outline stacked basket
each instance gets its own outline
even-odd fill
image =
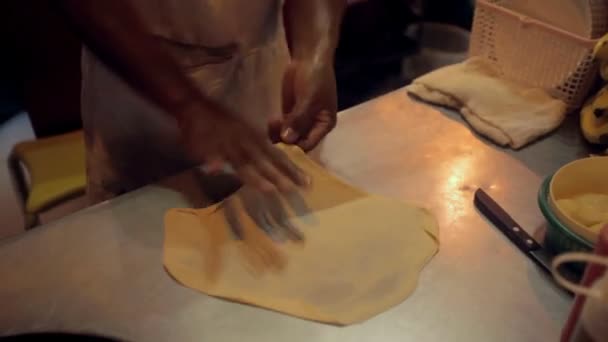
[[[608,5],[605,0],[533,0],[478,0],[476,9],[471,38],[470,55],[482,57],[494,64],[501,76],[519,83],[544,89],[556,98],[563,100],[570,109],[578,108],[585,99],[597,75],[597,67],[593,61],[592,51],[597,39],[607,32],[608,24]],[[577,23],[574,17],[579,18],[578,22],[583,24],[573,28],[572,23]]]

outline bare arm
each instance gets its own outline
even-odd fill
[[[339,37],[341,20],[346,4],[346,0],[286,0],[284,11],[284,17],[287,39],[292,59],[290,65],[285,74],[283,84],[283,110],[285,114],[285,118],[281,124],[281,140],[286,143],[295,144],[307,151],[312,149],[335,127],[337,120],[337,92],[333,65],[335,52]]]
[[[204,97],[167,52],[155,41],[134,9],[124,0],[54,0],[92,52],[138,92],[176,118],[181,129],[184,145],[193,160],[200,163],[207,162],[218,166],[225,162],[230,164],[244,183],[264,191],[289,190],[294,186],[305,186],[307,181],[304,175],[283,155],[272,146],[266,137],[255,132],[248,126],[240,121],[219,105]]]
[[[286,0],[284,10],[285,24],[289,48],[293,59],[299,60],[310,59],[326,63],[333,63],[334,54],[338,41],[341,21],[346,4],[346,0]]]

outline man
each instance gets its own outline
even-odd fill
[[[336,124],[336,88],[333,70],[333,57],[339,33],[339,24],[345,0],[63,0],[58,2],[87,46],[83,54],[82,114],[88,152],[87,157],[90,195],[96,200],[106,199],[154,181],[195,164],[206,163],[209,169],[219,169],[226,163],[232,167],[242,182],[263,191],[287,191],[307,184],[306,176],[272,145],[268,137],[311,150]]]

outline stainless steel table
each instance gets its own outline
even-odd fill
[[[168,187],[150,186],[70,216],[0,244],[0,334],[28,331],[61,330],[95,332],[137,341],[525,341],[556,341],[567,314],[571,299],[558,289],[527,259],[477,213],[473,206],[473,191],[482,186],[532,233],[544,224],[536,203],[536,193],[543,176],[568,161],[585,154],[572,121],[556,134],[521,152],[504,151],[476,137],[452,112],[442,112],[410,100],[402,89],[341,113],[340,125],[315,154],[326,167],[355,185],[375,193],[418,203],[431,209],[440,221],[440,252],[423,271],[416,292],[402,304],[361,324],[340,328],[297,319],[273,312],[211,298],[179,285],[168,276],[162,266],[163,215],[166,209],[189,205],[180,191]],[[184,179],[182,186],[191,189]]]

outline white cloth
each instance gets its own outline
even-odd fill
[[[129,0],[160,43],[170,52],[203,93],[230,109],[258,130],[266,129],[267,117],[281,114],[281,81],[289,57],[282,24],[282,0]],[[85,49],[82,59],[82,112],[87,148],[87,165],[90,197],[97,201],[131,190],[192,166],[187,160],[178,141],[178,130],[173,120],[139,96]]]
[[[500,145],[518,149],[553,130],[559,126],[565,117],[567,109],[565,103],[552,97],[542,89],[523,86],[510,81],[500,79],[496,70],[487,62],[478,58],[471,58],[464,62],[439,69],[418,78],[410,85],[406,87],[408,92],[428,102],[457,109],[475,130]]]

